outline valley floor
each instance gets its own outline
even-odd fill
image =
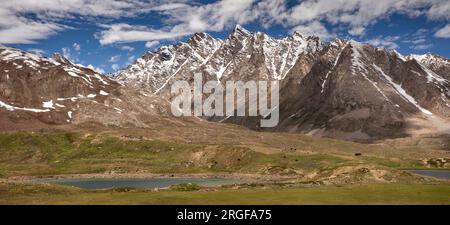
[[[389,140],[368,144],[362,144],[323,138],[315,138],[297,134],[256,132],[235,126],[205,123],[200,126],[192,122],[175,123],[163,121],[154,124],[154,129],[119,128],[90,125],[33,131],[0,133],[0,204],[450,204],[450,182],[417,175],[404,169],[449,169],[449,148],[450,138],[446,136],[427,136]],[[249,184],[211,188],[201,188],[185,191],[174,188],[152,190],[120,188],[101,190],[88,190],[52,184],[39,184],[26,182],[30,179],[42,177],[143,177],[148,176],[201,176],[238,177],[252,180]]]
[[[161,190],[157,191],[143,190],[129,190],[119,189],[91,191],[54,185],[30,185],[22,184],[0,183],[0,204],[450,204],[450,184],[442,184],[427,185],[423,184],[408,185],[404,184],[388,184],[354,185],[338,187],[290,187],[286,188],[274,187],[262,188],[252,187],[240,189],[220,188],[191,191]]]

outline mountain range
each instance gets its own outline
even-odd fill
[[[170,92],[170,85],[177,80],[192,82],[195,73],[201,73],[206,80],[230,81],[269,80],[280,80],[280,123],[274,128],[261,128],[257,117],[203,117],[198,119],[214,122],[238,124],[252,129],[276,132],[291,132],[358,141],[368,141],[409,136],[424,133],[450,133],[450,60],[433,54],[417,55],[402,55],[394,50],[383,49],[351,40],[337,39],[325,42],[314,36],[305,36],[297,32],[286,38],[273,38],[261,32],[252,33],[238,25],[225,40],[217,39],[205,33],[197,33],[184,43],[161,47],[153,52],[148,52],[127,67],[110,76],[105,76],[85,67],[73,63],[56,53],[51,59],[7,47],[0,47],[0,121],[2,130],[12,130],[50,125],[75,124],[92,121],[107,125],[144,127],[154,119],[168,118],[175,121],[170,112],[170,101],[173,97]]]

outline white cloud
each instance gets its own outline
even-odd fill
[[[63,30],[62,26],[52,23],[46,23],[36,22],[24,19],[15,18],[11,18],[0,14],[0,44],[30,44],[35,43],[35,40],[45,39],[46,38],[57,33],[59,31]]]
[[[115,71],[116,71],[120,68],[118,64],[112,64],[111,68]]]
[[[113,55],[115,56],[111,56],[111,58],[107,61],[114,63],[119,61],[121,56],[119,55]]]
[[[430,8],[427,12],[427,17],[434,20],[438,20],[443,19],[450,20],[450,1],[446,0],[436,0],[432,1],[429,2],[433,2],[432,6]]]
[[[105,72],[105,70],[99,67],[96,67],[90,64],[87,66],[86,67],[97,72],[98,73],[104,74]]]
[[[80,51],[81,49],[81,45],[77,43],[73,43],[73,47],[75,51]]]
[[[160,42],[158,41],[149,41],[145,43],[145,47],[150,48],[154,47],[160,44]]]
[[[418,45],[412,46],[412,49],[417,50],[424,50],[429,49],[434,46],[432,45],[434,44],[420,44]]]
[[[450,38],[450,24],[447,25],[440,29],[435,33],[435,37],[442,38]]]
[[[132,0],[123,1],[115,0],[104,0],[100,1],[86,0],[42,0],[38,1],[30,0],[22,0],[18,1],[2,1],[0,5],[0,43],[5,44],[28,44],[35,43],[36,40],[45,39],[63,30],[69,28],[61,23],[66,19],[71,19],[81,15],[84,19],[93,18],[98,19],[99,17],[108,18],[134,17],[147,12],[166,10],[173,10],[182,7],[185,0],[172,1],[164,0],[150,0],[146,1]]]
[[[243,24],[256,20],[259,14],[257,11],[262,8],[258,4],[254,4],[257,0],[240,0],[238,5],[235,0],[222,0],[214,3],[203,5],[187,5],[183,7],[172,9],[169,11],[164,11],[163,15],[167,16],[167,20],[168,25],[159,29],[156,29],[144,26],[132,25],[121,23],[108,25],[104,26],[107,30],[102,31],[97,37],[102,45],[118,43],[141,41],[154,41],[168,39],[173,39],[192,34],[196,32],[213,31],[222,31],[223,29],[231,27],[238,23]],[[265,2],[269,0],[262,0]]]
[[[79,61],[74,57],[72,56],[71,51],[69,47],[66,47],[62,48],[62,53],[63,57],[69,60],[70,61],[74,62]]]
[[[71,62],[78,63],[80,62],[79,57],[80,55],[81,45],[80,45],[77,43],[73,43],[72,48],[68,47],[63,47],[62,50],[62,55],[67,59],[71,61]]]
[[[430,44],[427,44],[427,37],[429,33],[430,33],[428,29],[420,28],[422,29],[418,29],[417,31],[410,35],[407,35],[403,38],[402,42],[408,44],[410,49],[419,50],[423,50],[431,48],[434,45]]]
[[[385,19],[395,13],[402,14],[412,17],[423,15],[430,19],[437,20],[448,20],[450,13],[450,4],[445,0],[430,1],[426,0],[379,0],[375,1],[365,0],[303,0],[293,4],[289,3],[291,7],[287,7],[287,0],[240,0],[238,5],[234,0],[220,0],[213,3],[200,5],[179,3],[183,6],[159,7],[159,13],[167,18],[165,26],[159,28],[133,25],[118,23],[105,26],[106,30],[102,31],[97,37],[102,45],[112,44],[118,42],[153,41],[178,38],[198,32],[221,31],[237,24],[244,24],[256,22],[267,28],[275,24],[281,25],[293,30],[301,30],[308,33],[319,32],[314,34],[328,39],[334,35],[323,26],[324,22],[347,30],[350,35],[361,36],[365,34],[370,26],[380,20]]]
[[[70,29],[63,22],[71,19],[80,17],[88,21],[93,21],[97,24],[114,21],[114,23],[100,26],[101,30],[96,35],[102,45],[140,41],[156,41],[166,39],[173,39],[199,32],[223,31],[237,24],[245,25],[252,22],[256,22],[266,28],[276,25],[280,25],[292,30],[293,28],[320,32],[318,36],[326,37],[332,35],[322,24],[330,24],[342,30],[347,30],[350,35],[359,36],[364,35],[371,26],[380,20],[389,18],[393,14],[403,14],[411,17],[424,16],[430,20],[449,22],[450,18],[450,1],[446,0],[348,0],[311,0],[295,1],[279,0],[221,0],[211,3],[202,3],[197,1],[179,0],[172,1],[166,0],[149,0],[145,1],[133,0],[122,1],[114,0],[95,1],[91,0],[57,0],[43,0],[37,1],[23,0],[21,1],[3,1],[0,5],[0,43],[6,44],[19,43],[33,43],[37,40],[44,39],[65,29]],[[153,13],[162,18],[163,25],[159,27],[153,27],[134,25],[117,22],[120,17],[136,17],[143,13]],[[435,36],[448,38],[447,26],[436,32]]]
[[[348,32],[350,35],[357,36],[363,35],[365,32],[366,28],[362,26],[355,26],[357,27],[352,27]]]
[[[426,41],[426,39],[422,38],[418,39],[416,39],[411,41],[411,43],[415,44],[419,44],[427,42]]]
[[[399,48],[399,45],[394,42],[400,39],[400,37],[398,36],[390,36],[382,37],[380,36],[366,41],[365,42],[377,47],[381,47],[389,49],[395,49]]]
[[[417,30],[412,36],[416,38],[422,38],[426,36],[429,32],[429,30],[424,28],[421,28]]]
[[[31,48],[32,49],[27,49],[27,51],[31,52],[37,55],[41,56],[46,53],[45,51],[41,49]]]
[[[134,56],[130,56],[129,58],[128,56],[127,63],[128,64],[134,63],[132,62],[134,61],[136,57]]]
[[[284,14],[279,16],[284,17],[286,23],[293,24],[306,23],[319,20],[328,22],[332,24],[341,24],[349,26],[349,34],[358,36],[364,34],[367,27],[373,24],[380,19],[386,18],[393,13],[400,13],[412,16],[416,16],[421,13],[416,11],[431,4],[429,1],[421,0],[378,0],[376,1],[364,0],[306,0],[293,7]]]
[[[293,28],[292,31],[298,31],[298,32],[307,36],[318,36],[319,38],[327,40],[328,40],[335,36],[331,34],[330,34],[326,28],[319,22],[318,21],[314,21],[310,23],[305,25],[299,25]]]
[[[121,43],[141,41],[171,39],[183,36],[190,34],[189,32],[173,32],[160,30],[156,30],[142,26],[134,26],[127,24],[120,23],[122,24],[116,24],[110,25],[108,30],[102,31],[99,38],[102,45],[105,45],[115,43]]]
[[[151,8],[152,11],[165,11],[177,9],[184,7],[190,7],[186,4],[182,3],[166,3],[168,4],[164,4],[157,6]]]
[[[285,12],[278,15],[288,26],[295,26],[298,24],[306,24],[315,21],[320,21],[325,22],[343,27],[347,30],[350,35],[359,36],[364,35],[369,27],[379,21],[388,18],[393,14],[402,14],[411,17],[424,16],[430,20],[450,20],[450,1],[446,0],[379,0],[375,1],[367,0],[304,0]]]
[[[283,17],[281,16],[287,9],[286,1],[284,0],[271,0],[267,1],[262,1],[258,2],[253,11],[254,16],[258,16],[259,22],[263,27],[267,29],[268,28],[272,25],[276,23],[281,24],[279,23],[283,23]]]
[[[129,51],[130,52],[134,51],[134,48],[130,46],[124,45],[125,46],[120,46],[120,49],[124,51]]]

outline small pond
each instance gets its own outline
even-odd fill
[[[97,189],[118,188],[122,187],[137,188],[149,189],[154,188],[164,188],[173,185],[190,183],[197,184],[201,186],[210,187],[225,185],[245,183],[244,180],[231,179],[223,178],[139,178],[121,179],[123,178],[101,179],[96,178],[94,179],[49,179],[37,180],[34,182],[45,183],[51,183],[72,186],[87,189]]]
[[[440,179],[450,179],[450,170],[407,170],[410,172],[415,173],[420,175],[432,177]]]

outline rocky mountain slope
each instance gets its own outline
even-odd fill
[[[96,121],[107,124],[121,125],[132,124],[138,126],[145,126],[141,115],[157,115],[167,112],[166,102],[147,93],[123,87],[115,81],[83,66],[74,64],[57,53],[50,59],[16,49],[0,46],[0,130],[12,130],[26,128],[40,127],[47,124],[60,124],[79,123],[87,121]]]
[[[185,43],[162,47],[154,52],[149,52],[124,69],[119,71],[111,78],[72,62],[57,54],[51,59],[4,46],[0,46],[0,114],[1,130],[11,130],[51,124],[75,124],[91,121],[121,126],[146,127],[153,120],[170,117],[169,103],[171,99],[170,86],[174,81],[185,80],[192,82],[195,73],[202,73],[204,80],[216,80],[223,83],[227,81],[274,80],[280,81],[280,104],[275,107],[281,112],[278,126],[271,128],[260,128],[260,117],[203,117],[211,121],[233,123],[260,130],[306,133],[320,136],[363,141],[407,136],[419,133],[450,132],[450,103],[449,60],[433,54],[403,56],[396,52],[349,40],[337,39],[327,43],[314,36],[307,37],[297,32],[286,38],[274,38],[260,32],[251,33],[238,25],[225,40],[216,39],[205,33],[196,34]]]
[[[437,74],[447,79],[448,81],[450,78],[450,59],[447,59],[437,55],[429,53],[422,55],[410,55],[406,57],[410,60],[414,59],[418,62],[422,64]]]
[[[161,47],[157,52],[148,52],[143,56],[135,61],[135,63],[129,66],[126,70],[122,70],[115,74],[114,78],[119,82],[130,84],[140,87],[147,87],[152,92],[157,93],[163,89],[170,80],[176,80],[177,75],[188,73],[201,66],[208,61],[215,51],[221,46],[222,42],[204,33],[202,34],[197,34],[190,40],[186,43],[182,43],[178,45]]]
[[[366,140],[407,136],[416,130],[431,129],[435,132],[447,132],[450,115],[450,83],[448,79],[448,60],[437,56],[403,56],[395,51],[391,51],[352,41],[337,39],[327,44],[315,36],[307,37],[295,32],[291,37],[277,39],[260,32],[252,33],[239,26],[224,40],[217,40],[206,34],[196,34],[187,42],[172,46],[164,46],[152,53],[147,53],[133,64],[115,74],[114,79],[123,84],[142,87],[170,101],[170,84],[174,81],[182,79],[192,81],[194,73],[201,73],[208,80],[218,80],[223,83],[228,80],[280,80],[280,122],[278,126],[268,130],[309,133],[324,136],[355,140]],[[228,118],[207,118],[214,121],[222,121],[235,123],[259,130],[259,118],[251,117],[232,117]],[[437,128],[434,124],[441,124]]]
[[[283,80],[304,53],[315,52],[322,48],[322,43],[315,37],[304,37],[297,33],[290,37],[282,39],[275,39],[263,33],[251,33],[238,25],[226,40],[218,40],[205,33],[197,33],[185,43],[167,46],[163,46],[154,52],[148,52],[125,69],[119,71],[114,75],[114,79],[122,83],[146,87],[155,93],[162,91],[172,82],[181,79],[192,79],[194,72],[201,72],[211,79],[220,80],[234,79],[247,80],[263,79],[268,80],[274,79]]]

